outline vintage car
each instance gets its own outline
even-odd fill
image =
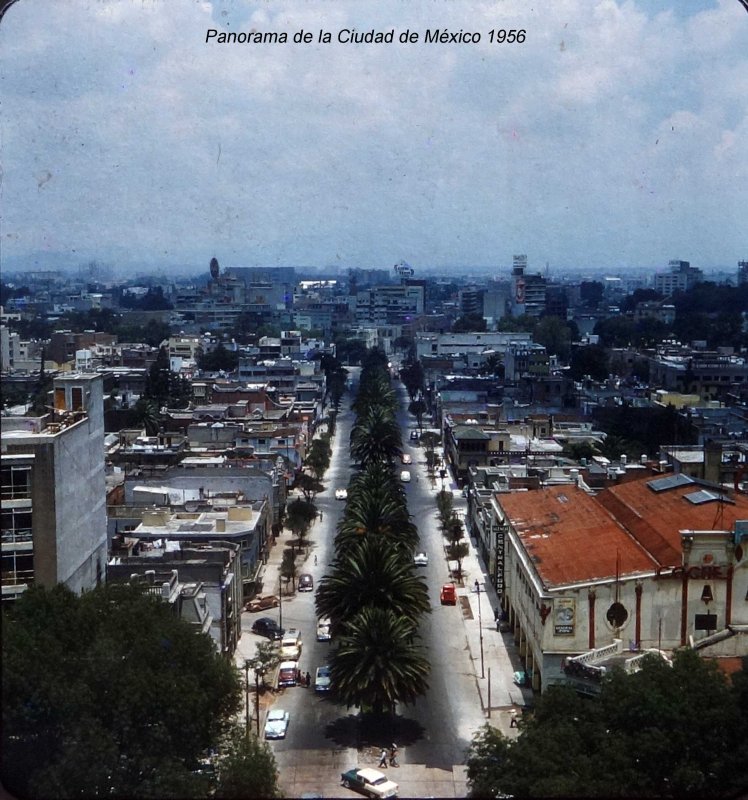
[[[296,661],[300,658],[302,647],[300,632],[295,628],[290,628],[284,634],[281,640],[280,647],[280,656],[283,661]]]
[[[456,605],[457,600],[456,597],[456,587],[454,583],[447,583],[442,586],[440,593],[440,601],[442,605]]]
[[[419,552],[414,555],[413,561],[415,566],[428,566],[429,559],[427,554],[423,552]]]
[[[266,739],[278,739],[285,738],[290,718],[290,713],[281,709],[272,709],[268,714],[264,730]]]
[[[331,641],[331,620],[328,618],[320,618],[317,625],[317,633],[316,635],[317,641]]]
[[[314,688],[316,692],[328,692],[331,687],[331,674],[330,667],[326,665],[317,668],[315,675]]]
[[[279,598],[274,595],[268,595],[264,596],[258,596],[246,602],[244,608],[251,612],[256,612],[274,608],[279,606]]]
[[[369,768],[353,768],[341,774],[342,785],[348,788],[353,789],[373,798],[388,798],[397,796],[399,786],[377,770]]]

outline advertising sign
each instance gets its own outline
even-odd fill
[[[560,598],[554,601],[554,631],[555,635],[574,635],[575,619],[575,600],[572,598]]]

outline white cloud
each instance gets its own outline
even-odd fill
[[[176,3],[72,0],[68,3],[18,3],[7,13],[0,34],[6,112],[2,122],[6,217],[2,232],[7,256],[47,250],[98,256],[126,252],[136,261],[159,254],[171,263],[201,263],[215,251],[241,263],[388,264],[402,257],[415,264],[507,264],[513,252],[527,252],[538,264],[661,264],[673,255],[729,265],[746,256],[731,211],[746,202],[745,107],[748,67],[744,14],[737,3],[701,1],[690,15],[677,3],[562,0],[541,11],[516,0],[466,4],[379,2]],[[447,28],[482,31],[480,45],[205,45],[208,27],[226,30],[369,30]],[[528,30],[523,45],[490,45],[485,32],[501,26]]]

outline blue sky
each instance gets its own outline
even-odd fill
[[[286,265],[388,267],[403,258],[417,268],[508,267],[514,253],[527,253],[531,270],[661,268],[673,257],[701,266],[733,268],[748,252],[748,15],[737,0],[563,0],[534,6],[523,0],[480,2],[441,0],[214,0],[65,0],[20,0],[6,14],[0,28],[0,76],[2,80],[2,263],[8,268],[56,260],[71,267],[95,259],[118,270],[141,264],[167,268],[205,267],[214,254],[223,266]],[[225,31],[338,31],[345,28],[424,32],[435,28],[481,32],[481,44],[287,45],[220,45],[204,43],[209,27]],[[487,41],[491,28],[525,29],[525,43],[501,46]]]

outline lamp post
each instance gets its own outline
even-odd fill
[[[249,707],[249,683],[248,674],[250,666],[250,661],[245,659],[244,665],[245,677],[245,730],[247,738],[249,737],[250,720]]]
[[[482,590],[481,585],[476,578],[474,585],[475,589],[478,595],[479,625],[480,652],[481,660],[481,677],[485,679],[484,662],[483,635],[482,630],[481,600],[481,592]]]
[[[279,626],[282,631],[282,576],[279,576]]]

